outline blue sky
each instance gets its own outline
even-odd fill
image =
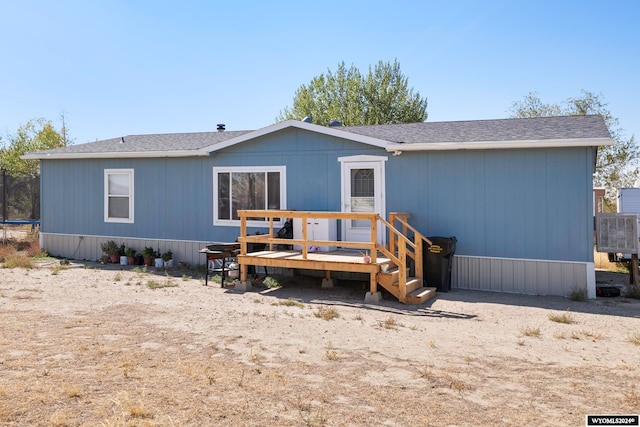
[[[366,71],[370,64],[397,59],[412,88],[428,98],[428,121],[487,119],[509,117],[512,103],[536,90],[545,102],[559,102],[579,95],[582,89],[602,94],[627,135],[640,136],[640,31],[640,0],[576,1],[336,1],[306,2],[278,1],[88,1],[0,0],[0,134],[12,133],[30,118],[45,117],[59,125],[59,115],[64,110],[71,138],[80,143],[131,134],[212,131],[218,123],[225,123],[228,130],[254,129],[272,124],[280,110],[291,104],[296,88],[329,69],[334,70],[341,61]]]

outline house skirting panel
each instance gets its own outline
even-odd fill
[[[91,236],[44,233],[40,232],[40,246],[48,253],[53,256],[62,257],[70,259],[95,261],[100,260],[103,254],[100,245],[108,240],[114,240],[119,246],[122,242],[125,246],[135,248],[138,254],[146,247],[150,246],[162,253],[171,250],[173,254],[174,265],[180,262],[185,262],[191,265],[205,264],[205,258],[198,251],[206,246],[208,242],[153,239],[125,238],[116,238],[105,236]]]
[[[580,262],[480,257],[455,255],[452,264],[452,287],[460,289],[471,289],[535,295],[545,295],[568,296],[575,290],[586,290],[588,298],[595,298],[596,294],[595,283],[595,271],[594,264],[589,262]]]

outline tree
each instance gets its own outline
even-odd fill
[[[536,92],[531,92],[521,101],[517,101],[512,104],[512,117],[537,117],[598,114],[602,116],[608,129],[614,144],[609,146],[598,147],[598,154],[594,179],[594,186],[605,188],[605,208],[609,211],[616,211],[617,192],[618,188],[633,186],[639,175],[637,165],[640,158],[640,150],[635,141],[635,135],[626,138],[617,118],[612,116],[602,95],[582,90],[581,96],[574,98],[569,98],[560,105],[543,103]]]
[[[18,129],[15,135],[8,135],[5,145],[0,152],[0,167],[5,170],[11,179],[7,187],[8,192],[13,195],[11,202],[13,211],[20,215],[29,215],[29,218],[39,218],[39,160],[24,160],[20,157],[31,152],[63,147],[67,144],[67,131],[64,125],[59,132],[50,121],[40,118],[30,120]]]
[[[354,65],[347,69],[343,60],[339,65],[335,73],[328,69],[326,73],[313,78],[308,85],[302,85],[295,91],[292,108],[286,107],[280,112],[276,120],[301,119],[307,116],[311,117],[314,123],[327,126],[331,120],[337,120],[346,126],[422,122],[426,120],[427,100],[408,86],[408,78],[402,74],[399,64],[396,59],[393,63],[379,61],[373,68],[369,66],[368,74],[364,77]]]

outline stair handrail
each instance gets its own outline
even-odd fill
[[[423,235],[414,227],[409,224],[407,220],[411,217],[410,213],[405,213],[391,212],[389,215],[389,222],[384,221],[390,230],[394,230],[394,234],[390,233],[389,244],[391,251],[395,253],[396,245],[398,245],[398,253],[400,250],[400,244],[399,246],[395,239],[396,235],[401,237],[399,240],[410,242],[409,246],[414,252],[407,250],[405,245],[405,257],[408,256],[414,260],[415,277],[422,279],[423,277],[423,242],[427,242],[430,246],[433,243]],[[414,233],[414,241],[412,242],[406,234],[408,229]],[[395,222],[397,221],[401,223],[403,232],[401,232],[395,228]]]

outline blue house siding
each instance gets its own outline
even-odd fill
[[[533,149],[405,153],[387,162],[387,211],[407,211],[412,213],[411,224],[428,236],[456,236],[458,240],[457,253],[462,255],[593,262],[590,207],[591,203],[591,174],[592,156],[590,148],[550,148],[546,149]]]
[[[386,212],[399,211],[412,213],[411,223],[426,236],[456,236],[458,240],[457,254],[472,256],[592,262],[591,171],[593,161],[591,148],[514,149],[405,152],[395,157],[381,148],[298,129],[289,128],[212,153],[209,157],[136,159],[42,160],[42,232],[47,233],[190,241],[234,241],[238,235],[238,227],[213,226],[213,168],[217,166],[286,166],[287,209],[330,211],[341,211],[341,172],[338,157],[367,154],[386,157]],[[131,224],[104,223],[104,169],[130,168],[135,170],[135,222]]]

